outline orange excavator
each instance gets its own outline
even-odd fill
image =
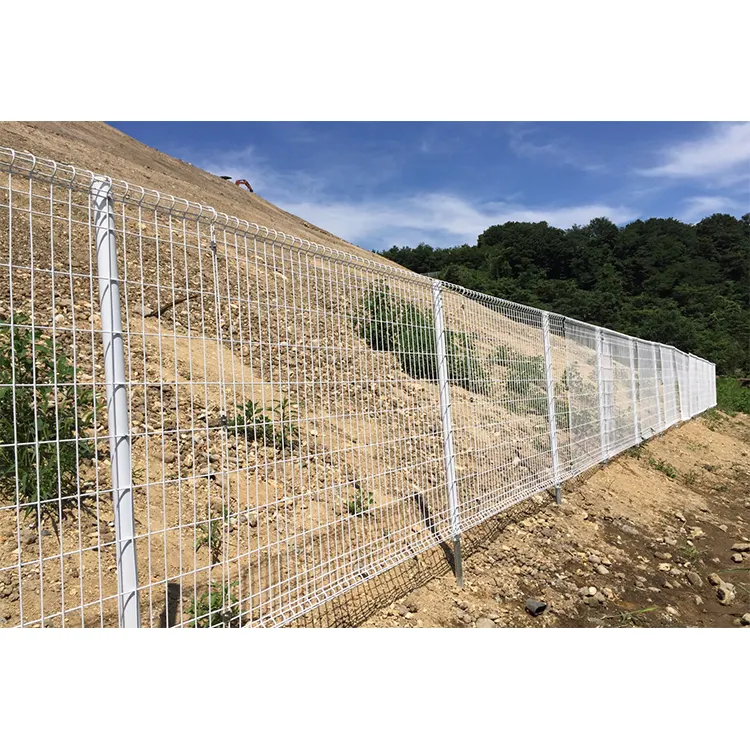
[[[242,185],[246,186],[249,192],[252,193],[254,192],[251,186],[246,179],[240,179],[235,181],[236,186],[242,186]],[[229,176],[221,175],[220,178],[226,180],[230,181],[233,179]]]

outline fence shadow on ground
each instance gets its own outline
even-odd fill
[[[416,556],[410,560],[368,580],[292,622],[289,627],[321,627],[325,628],[358,627],[379,611],[424,585],[450,572],[454,573],[453,552],[449,544],[443,543]],[[480,524],[462,535],[462,551],[465,559],[495,542],[509,525],[518,523],[541,512],[555,504],[554,488],[523,501]],[[590,468],[563,484],[563,495],[575,492],[605,465],[600,464]],[[611,463],[621,459],[617,456]]]
[[[377,612],[395,601],[427,583],[453,571],[453,553],[449,544],[443,542],[438,546],[426,551],[380,575],[372,578],[293,622],[291,627],[357,627]],[[511,524],[519,522],[538,513],[554,503],[554,493],[545,492],[520,503],[486,521],[462,535],[462,551],[465,559],[488,546]]]

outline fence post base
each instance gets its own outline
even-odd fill
[[[555,500],[557,505],[561,505],[562,501],[562,497],[561,488],[560,486],[556,486],[555,489]]]
[[[454,571],[457,581],[458,588],[463,588],[462,552],[461,547],[461,539],[460,534],[454,537],[453,555],[454,553]]]

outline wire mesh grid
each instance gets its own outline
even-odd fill
[[[382,572],[617,453],[663,427],[656,402],[660,377],[678,385],[681,419],[715,403],[710,363],[675,351],[657,371],[656,346],[570,319],[487,296],[241,222],[206,207],[0,148],[0,268],[0,626],[104,627],[117,625],[219,627],[281,625]],[[667,425],[678,416],[674,388],[665,387],[662,409]]]

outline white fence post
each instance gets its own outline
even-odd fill
[[[712,407],[715,407],[717,405],[716,382],[716,368],[715,364],[711,364],[711,399]]]
[[[690,353],[688,356],[688,376],[689,410],[689,419],[693,418],[695,414],[694,407],[694,402],[695,398],[694,394],[696,387],[696,381],[693,362],[695,357]]]
[[[602,371],[602,331],[597,326],[596,331],[596,368],[598,388],[599,421],[600,431],[600,439],[601,461],[606,462],[607,458],[605,415],[604,404],[604,387]]]
[[[636,373],[635,354],[636,345],[634,339],[630,338],[629,345],[630,372],[631,376],[631,388],[633,411],[634,441],[634,445],[640,444],[641,440],[639,431],[638,412],[638,399]]]
[[[454,544],[454,570],[459,587],[463,586],[461,543],[456,474],[455,473],[455,458],[451,412],[451,397],[448,376],[447,351],[445,336],[445,330],[442,285],[439,280],[433,280],[432,285],[433,304],[439,391],[441,418],[443,431],[444,457],[451,532]]]
[[[661,379],[662,391],[661,389],[662,398],[661,402],[662,408],[662,432],[669,428],[668,416],[667,412],[668,398],[667,394],[668,386],[667,379],[665,373],[665,366],[664,347],[662,344],[658,344]]]
[[[660,369],[657,364],[656,351],[657,344],[652,342],[651,346],[653,363],[656,396],[657,416],[657,421],[658,431],[660,435],[663,433],[662,406],[662,401],[663,387],[660,391],[660,379],[659,375]]]
[[[133,504],[131,461],[131,449],[120,296],[120,284],[118,274],[114,217],[110,181],[94,180],[90,187],[93,203],[100,307],[102,319],[102,338],[103,342],[113,501],[115,522],[119,620],[121,627],[140,627],[140,618]]]
[[[559,465],[559,457],[556,418],[556,406],[552,365],[552,356],[549,323],[549,313],[542,311],[542,326],[544,351],[548,409],[548,415],[550,434],[550,445],[552,457],[553,478],[557,505],[561,503],[561,479]]]

